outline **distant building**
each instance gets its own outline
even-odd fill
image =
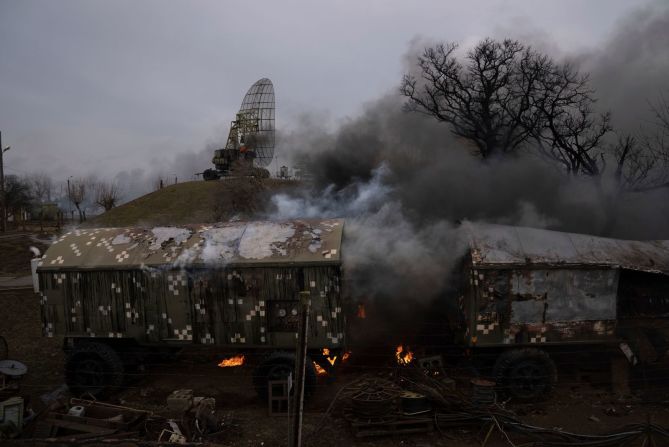
[[[302,181],[308,183],[313,183],[313,175],[309,167],[308,160],[306,156],[301,156],[296,159],[295,164],[293,168],[294,178]]]

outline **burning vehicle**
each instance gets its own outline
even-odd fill
[[[68,386],[76,392],[94,392],[121,385],[126,369],[142,362],[144,357],[162,350],[172,350],[191,345],[208,345],[236,351],[241,355],[230,365],[243,363],[245,352],[265,353],[254,373],[254,385],[263,398],[267,393],[267,381],[284,377],[293,369],[300,291],[311,291],[309,354],[306,377],[307,387],[314,384],[316,373],[312,361],[327,370],[333,364],[327,359],[342,355],[346,340],[341,285],[341,258],[342,220],[328,219],[281,222],[235,222],[206,226],[137,228],[78,229],[62,235],[36,263],[35,277],[41,300],[43,329],[45,337],[64,336],[67,354],[66,377]]]
[[[669,344],[669,241],[630,241],[530,228],[464,222],[463,229],[469,248],[458,275],[460,282],[457,315],[460,319],[458,338],[474,353],[487,353],[495,359],[492,374],[498,385],[517,398],[534,399],[549,392],[558,377],[552,355],[561,351],[592,353],[600,348],[617,350],[619,355],[624,354],[632,365],[640,362],[649,363],[665,360]]]
[[[347,321],[365,321],[365,306],[345,298],[352,291],[343,292],[341,247],[344,221],[337,219],[278,222],[235,222],[206,226],[94,229],[79,229],[61,236],[38,262],[36,274],[41,300],[44,335],[63,335],[68,356],[66,382],[75,391],[92,391],[121,384],[125,369],[158,349],[175,349],[197,344],[237,350],[237,355],[221,360],[220,367],[244,365],[247,352],[265,353],[254,373],[254,383],[261,398],[267,396],[267,381],[287,376],[294,368],[299,292],[311,291],[307,373],[307,386],[347,357]],[[549,393],[557,379],[554,357],[566,348],[588,353],[598,347],[626,356],[631,364],[664,360],[669,344],[669,241],[628,241],[538,229],[464,222],[460,230],[468,248],[454,274],[457,293],[436,304],[447,310],[454,346],[464,347],[474,355],[494,359],[491,374],[497,385],[518,399],[534,399]],[[400,344],[395,350],[397,365],[410,365],[415,357],[408,347]]]

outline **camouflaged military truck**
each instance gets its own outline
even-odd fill
[[[266,395],[267,380],[284,376],[293,368],[298,318],[299,292],[311,291],[311,307],[308,344],[310,357],[327,369],[330,365],[320,352],[327,347],[333,356],[343,349],[346,339],[341,288],[341,260],[342,220],[327,219],[280,222],[236,222],[204,226],[82,229],[71,231],[58,238],[39,261],[36,269],[41,305],[44,336],[63,336],[67,353],[66,378],[68,386],[76,392],[95,392],[107,387],[121,385],[125,369],[141,360],[147,353],[193,345],[213,345],[222,349],[260,352],[268,354],[255,370],[254,381],[260,396]],[[307,386],[315,380],[312,362],[308,362]]]
[[[458,307],[453,313],[459,320],[459,340],[473,352],[494,360],[492,375],[499,385],[518,398],[531,400],[546,394],[550,390],[557,378],[553,357],[562,353],[574,360],[578,353],[590,357],[602,350],[610,360],[611,353],[627,356],[630,364],[666,361],[669,348],[669,241],[628,241],[538,229],[466,222],[462,226],[469,248],[458,275],[460,281]]]

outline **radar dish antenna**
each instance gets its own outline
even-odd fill
[[[267,78],[262,78],[253,84],[245,95],[236,118],[232,123],[230,132],[225,149],[237,149],[253,151],[255,154],[253,158],[256,167],[267,167],[273,159],[275,140],[275,96],[272,82]]]
[[[227,141],[224,148],[215,150],[212,162],[216,169],[207,169],[201,173],[205,180],[216,180],[223,176],[238,176],[251,175],[263,178],[269,177],[270,173],[265,167],[269,165],[273,159],[275,142],[275,97],[272,82],[266,78],[262,78],[253,84],[247,92],[239,110],[231,124]]]

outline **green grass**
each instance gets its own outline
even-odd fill
[[[269,204],[269,198],[274,193],[294,189],[299,183],[274,179],[235,178],[218,181],[195,181],[170,185],[129,202],[88,220],[84,226],[91,227],[141,226],[166,225],[178,225],[190,223],[208,223],[225,220],[235,216],[242,218],[252,218],[267,211]]]

